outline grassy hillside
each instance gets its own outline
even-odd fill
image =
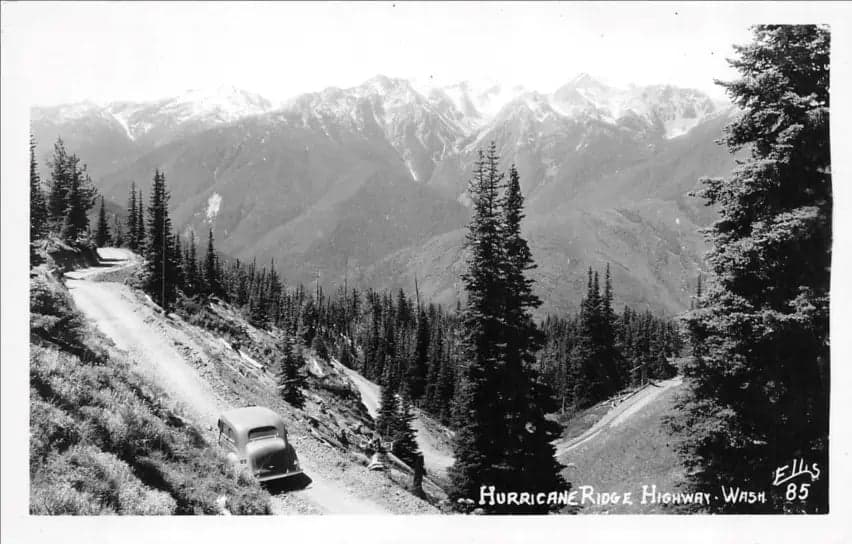
[[[594,439],[584,443],[566,454],[560,461],[569,465],[563,473],[567,480],[571,481],[574,489],[584,486],[593,486],[595,493],[632,492],[632,505],[598,505],[587,504],[579,512],[589,514],[655,514],[672,513],[671,508],[660,504],[641,504],[642,486],[656,485],[658,492],[677,492],[683,480],[683,468],[674,449],[673,439],[664,427],[663,417],[671,412],[674,400],[680,389],[676,387],[664,392],[653,402],[645,406],[630,418],[630,423],[611,427]]]
[[[32,514],[220,514],[223,506],[235,514],[269,514],[269,495],[244,473],[236,473],[228,462],[206,442],[200,429],[189,423],[168,401],[163,392],[135,373],[104,337],[89,327],[72,306],[65,287],[48,273],[45,265],[34,270],[31,285],[30,426],[30,510]]]

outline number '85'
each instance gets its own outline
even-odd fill
[[[787,487],[785,497],[787,501],[800,500],[804,500],[808,498],[810,483],[795,484],[797,483],[790,483]]]

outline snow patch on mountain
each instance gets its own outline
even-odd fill
[[[417,174],[413,167],[410,159],[405,159],[405,163],[410,173],[413,180],[415,181],[419,181]]]
[[[212,223],[215,219],[219,213],[222,201],[222,196],[215,192],[209,197],[206,212],[206,217],[208,222]]]
[[[135,140],[135,136],[131,130],[129,124],[129,120],[126,112],[112,112],[113,117],[123,129],[130,140]]]
[[[300,122],[304,128],[323,131],[328,137],[343,130],[357,134],[364,138],[383,137],[396,152],[414,181],[428,180],[436,164],[457,150],[459,141],[470,132],[470,126],[463,123],[462,116],[448,100],[428,99],[407,80],[378,75],[355,87],[343,89],[332,87],[319,92],[302,95],[293,99],[286,104],[279,116]]]
[[[624,118],[637,118],[651,125],[660,127],[664,137],[669,139],[683,135],[715,112],[717,107],[708,96],[696,90],[679,88],[668,85],[636,86],[621,88],[605,85],[586,74],[581,74],[552,94],[550,100],[555,110],[566,116],[590,115],[610,123],[617,123]]]
[[[495,117],[504,106],[530,90],[520,85],[506,85],[494,82],[484,82],[474,83],[469,80],[445,85],[439,85],[432,83],[413,83],[414,87],[424,96],[434,103],[446,102],[450,105],[458,117],[460,123],[466,130],[467,135],[482,128]]]

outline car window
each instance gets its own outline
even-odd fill
[[[277,428],[270,426],[265,426],[252,429],[249,431],[248,436],[249,441],[254,440],[271,437],[279,437],[280,435]]]
[[[220,445],[228,449],[236,449],[236,444],[232,429],[228,426],[222,425],[220,426],[219,443]]]

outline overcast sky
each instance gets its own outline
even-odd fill
[[[550,92],[579,72],[587,72],[614,85],[667,83],[696,88],[722,96],[711,80],[732,76],[724,58],[732,54],[731,44],[748,42],[750,23],[785,20],[805,22],[807,6],[775,4],[574,4],[405,3],[345,4],[102,3],[4,4],[3,42],[26,48],[27,80],[15,82],[27,88],[33,104],[43,105],[85,100],[104,102],[120,99],[142,100],[174,95],[188,89],[231,85],[257,92],[277,102],[298,94],[332,86],[354,86],[377,74],[442,82],[496,80]]]

